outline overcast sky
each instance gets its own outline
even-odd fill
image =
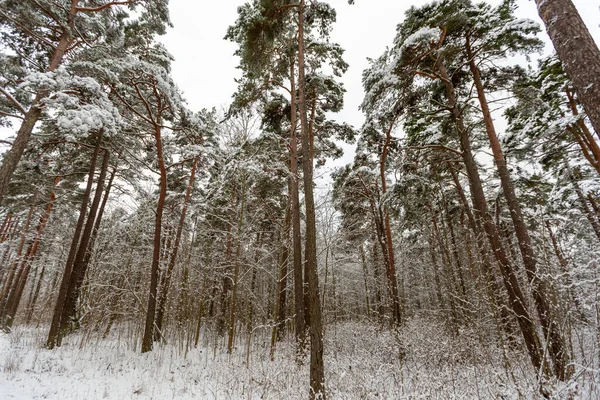
[[[236,89],[234,78],[240,75],[236,67],[239,61],[233,54],[236,49],[236,44],[223,40],[228,26],[234,23],[237,17],[237,7],[247,2],[243,0],[223,0],[210,2],[186,0],[170,0],[171,18],[174,26],[161,40],[175,57],[173,68],[174,80],[183,91],[191,110],[224,106],[229,103],[232,94]],[[359,128],[363,121],[362,113],[357,109],[363,98],[361,73],[368,66],[367,57],[375,58],[381,55],[386,46],[390,45],[395,35],[396,25],[402,21],[406,9],[413,5],[423,5],[430,0],[357,0],[355,5],[348,5],[346,0],[329,0],[330,4],[337,9],[337,20],[332,35],[332,40],[338,43],[346,50],[344,58],[351,65],[343,80],[346,90],[344,110],[335,117]],[[600,44],[600,13],[598,0],[573,0],[596,41]],[[518,17],[533,19],[542,25],[533,0],[518,0]],[[352,149],[345,147],[346,154],[342,159],[328,164],[327,170],[352,161]],[[549,54],[553,50],[544,29],[541,36],[547,43],[545,54]],[[492,4],[498,4],[500,0],[486,0]],[[326,177],[320,180],[321,185],[329,181]]]
[[[171,17],[174,27],[161,39],[175,58],[173,69],[174,79],[183,91],[191,109],[209,108],[227,104],[236,88],[234,77],[239,76],[239,71],[235,69],[239,60],[233,56],[236,45],[223,39],[228,26],[234,23],[237,17],[237,7],[243,4],[245,0],[196,1],[190,0],[170,0]],[[357,0],[355,5],[348,5],[346,0],[330,0],[330,4],[337,9],[337,20],[331,38],[345,49],[345,60],[351,65],[343,80],[346,88],[345,107],[339,118],[359,127],[363,119],[358,107],[363,97],[361,73],[367,66],[367,57],[377,58],[394,39],[396,25],[402,21],[406,9],[411,6],[425,4],[428,0]],[[598,0],[573,0],[596,41],[600,44],[600,13]],[[541,23],[533,0],[518,0],[519,7],[518,12],[519,17],[529,17]],[[541,36],[549,43],[545,30]],[[499,0],[487,0],[494,5]],[[547,52],[551,52],[551,45],[547,44]]]

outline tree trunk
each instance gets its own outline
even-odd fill
[[[39,119],[42,113],[42,104],[44,99],[50,95],[49,91],[44,89],[39,91],[36,95],[30,108],[25,114],[12,146],[4,155],[0,169],[0,204],[7,191],[12,175],[16,169],[28,142],[35,125]],[[71,0],[71,6],[67,18],[67,23],[60,36],[59,41],[52,54],[48,68],[46,72],[51,72],[59,67],[72,42],[70,34],[74,29],[74,20],[77,13],[77,6],[80,0]]]
[[[232,265],[233,243],[233,235],[232,231],[237,207],[237,192],[235,182],[232,189],[232,196],[231,203],[232,207],[228,225],[227,226],[226,255],[225,259],[226,269],[223,279],[223,287],[220,300],[221,306],[221,312],[217,320],[217,332],[219,336],[223,336],[225,332],[226,317],[228,304],[228,295],[233,283],[233,277],[229,276],[229,269]]]
[[[511,325],[511,315],[505,304],[501,295],[501,289],[492,273],[492,265],[489,256],[489,249],[486,245],[484,237],[485,233],[481,224],[481,220],[474,217],[464,191],[456,173],[450,162],[447,163],[450,171],[466,215],[472,232],[476,239],[476,243],[485,281],[485,290],[491,304],[494,315],[497,308],[499,311],[499,317],[502,328],[506,334],[511,344],[515,342],[514,338],[513,329]]]
[[[391,297],[392,307],[392,325],[397,326],[402,324],[401,311],[401,304],[398,292],[398,286],[397,282],[395,261],[392,235],[389,214],[384,203],[381,207],[383,215],[383,222],[386,240],[387,264],[387,273],[389,292]],[[391,133],[395,122],[392,122],[387,132],[380,160],[380,174],[382,193],[382,197],[385,197],[387,192],[387,182],[385,169],[389,147],[391,140]]]
[[[569,171],[569,178],[572,184],[585,215],[592,227],[595,234],[600,242],[600,223],[596,217],[594,213],[588,204],[587,200],[583,193],[581,188],[578,183],[576,178],[573,173],[573,171]]]
[[[77,223],[67,259],[65,268],[61,282],[50,329],[47,340],[46,346],[50,349],[61,345],[60,340],[59,330],[61,322],[62,311],[66,300],[67,292],[69,287],[71,275],[80,238],[82,232],[88,204],[93,183],[97,160],[103,135],[102,129],[98,134],[91,161],[87,184],[84,194]]]
[[[4,242],[4,241],[6,237],[6,233],[8,230],[8,228],[12,219],[12,214],[10,211],[5,217],[3,220],[2,224],[0,226],[0,243]]]
[[[373,273],[375,285],[375,296],[374,296],[376,307],[376,312],[378,315],[380,321],[384,318],[384,311],[381,291],[380,284],[381,279],[380,260],[378,256],[378,244],[376,238],[374,238],[373,241],[372,257],[373,269]]]
[[[154,334],[154,341],[164,340],[162,332],[162,326],[167,298],[172,272],[174,268],[179,248],[189,201],[191,197],[196,171],[198,158],[196,157],[193,162],[190,178],[188,184],[180,217],[176,233],[175,240],[167,269],[163,275],[161,280]]]
[[[310,314],[311,323],[310,328],[311,347],[310,352],[310,399],[319,398],[325,400],[323,352],[323,342],[322,321],[318,281],[316,235],[316,224],[313,188],[313,161],[311,153],[307,116],[305,88],[306,90],[304,48],[304,16],[305,0],[301,0],[298,9],[298,47],[299,95],[298,105],[300,114],[302,137],[303,169],[306,221],[306,237],[305,260],[309,280]]]
[[[98,214],[95,220],[94,226],[88,247],[88,250],[85,254],[83,261],[83,266],[84,276],[90,263],[93,252],[94,246],[100,226],[104,213],[105,208],[109,197],[112,186],[117,170],[116,166],[111,173],[111,175],[109,178]],[[77,284],[80,286],[77,290],[80,290],[83,280]]]
[[[474,81],[485,124],[485,126],[504,194],[515,230],[522,258],[544,334],[547,340],[548,350],[552,360],[556,377],[563,381],[568,379],[569,375],[566,367],[569,362],[569,355],[565,346],[565,342],[555,318],[551,312],[551,304],[548,298],[548,290],[537,274],[537,262],[532,243],[512,181],[497,135],[485,93],[479,70],[477,66],[467,37],[466,47],[469,58],[469,65]]]
[[[46,264],[44,263],[41,271],[37,281],[37,285],[35,287],[34,291],[32,291],[32,295],[28,305],[26,319],[26,324],[29,324],[33,315],[34,310],[40,293],[42,284],[45,274],[46,268]]]
[[[387,245],[386,234],[384,223],[384,213],[381,207],[377,207],[376,203],[371,191],[369,191],[367,187],[363,182],[363,186],[365,190],[365,194],[369,199],[372,216],[375,229],[375,238],[381,249],[385,267],[386,275],[386,284],[388,295],[388,304],[389,304],[393,314],[394,314],[394,303],[393,299],[394,297],[392,277],[395,277],[395,272],[392,276],[390,272],[395,269],[390,267],[391,263],[390,262],[388,249]],[[392,325],[396,325],[396,319],[392,314]],[[380,317],[383,317],[383,307],[381,307]]]
[[[23,292],[27,280],[31,265],[37,253],[40,241],[49,218],[55,201],[55,189],[62,177],[56,177],[50,194],[50,198],[45,212],[41,218],[36,231],[36,235],[34,241],[28,250],[22,262],[22,272],[20,277],[15,281],[14,288],[10,295],[7,305],[6,314],[3,325],[5,330],[9,331],[11,329]]]
[[[363,268],[363,275],[365,291],[365,297],[366,309],[367,317],[370,318],[371,316],[370,293],[368,283],[368,271],[365,252],[362,242],[359,247],[361,259],[361,263]]]
[[[295,77],[295,64],[292,59],[290,66],[291,107],[290,156],[290,162],[291,182],[290,189],[292,220],[292,235],[294,288],[295,332],[297,345],[300,353],[302,352],[306,341],[306,330],[304,310],[303,277],[303,273],[300,212],[299,193],[298,152],[296,128],[297,118],[296,88]]]
[[[600,50],[594,40],[571,0],[536,0],[539,14],[545,25],[558,56],[562,62],[565,70],[572,82],[579,99],[590,120],[595,131],[600,138]]]
[[[270,357],[273,361],[276,342],[282,340],[285,326],[286,303],[287,281],[289,254],[289,241],[291,222],[291,197],[287,202],[283,228],[280,236],[281,248],[279,262],[279,275],[277,285],[276,301],[275,306],[274,322],[271,339]]]
[[[581,310],[581,305],[576,295],[573,291],[573,284],[569,273],[568,262],[560,248],[557,240],[551,227],[550,221],[546,219],[545,225],[549,233],[554,252],[559,262],[561,268],[561,272],[565,278],[566,288],[569,295],[576,309],[581,316],[585,318],[585,314]]]
[[[432,235],[428,235],[428,245],[432,264],[434,281],[435,285],[437,301],[438,301],[438,306],[441,310],[445,308],[445,304],[444,299],[442,293],[441,283],[439,278],[438,269],[438,265],[437,260],[434,243],[434,238],[435,236],[433,228],[431,231]]]
[[[434,169],[442,200],[443,212],[446,218],[445,218],[447,229],[450,235],[450,247],[456,268],[456,271],[452,270],[452,278],[456,287],[456,280],[455,271],[458,278],[463,298],[461,299],[463,300],[467,298],[467,294],[466,287],[463,276],[463,268],[459,253],[454,226],[452,218],[442,183],[438,173],[436,169]],[[448,240],[446,232],[444,232],[445,241],[448,247]],[[442,214],[441,209],[439,214]]]
[[[103,192],[103,188],[109,163],[109,153],[105,151],[99,177],[98,178],[93,199],[89,211],[75,258],[64,305],[62,311],[59,333],[59,338],[65,334],[69,329],[69,325],[73,320],[76,315],[76,306],[87,268],[83,262],[87,253],[92,251],[89,245],[93,232],[93,228],[95,225],[96,216]]]
[[[206,270],[204,274],[199,304],[198,311],[198,320],[196,328],[196,333],[194,343],[194,348],[197,348],[199,341],[201,331],[202,323],[202,319],[204,312],[204,304],[206,300],[205,296],[208,280]],[[213,243],[212,239],[205,248],[205,266],[209,266],[211,263],[212,252],[211,251]],[[213,302],[211,299],[210,306],[209,315],[213,316],[212,315],[212,308]],[[212,298],[216,292],[216,287],[215,287],[211,296]]]
[[[4,275],[6,274],[8,268],[7,267],[8,261],[12,259],[13,251],[13,247],[9,244],[6,248],[3,255],[2,254],[2,258],[0,261],[0,284],[2,283],[4,279]],[[1,289],[2,285],[0,285]],[[1,290],[0,288],[0,292],[1,294]]]
[[[448,105],[458,133],[462,151],[462,155],[469,180],[471,193],[474,207],[483,227],[491,247],[500,267],[505,287],[509,295],[511,307],[515,313],[533,366],[538,371],[546,368],[540,349],[540,346],[534,323],[526,307],[525,297],[522,292],[515,272],[502,246],[499,234],[489,212],[477,166],[472,151],[467,129],[462,118],[462,114],[458,108],[455,91],[448,73],[441,59],[437,63],[437,67],[446,90]]]
[[[6,303],[8,299],[9,292],[13,284],[14,276],[21,259],[23,247],[25,243],[27,234],[36,204],[37,196],[37,192],[34,196],[34,200],[31,206],[27,216],[25,225],[22,231],[20,240],[17,246],[16,257],[12,263],[8,272],[8,274],[0,293],[0,318],[2,318],[4,314]]]
[[[579,118],[575,124],[568,128],[573,134],[581,149],[585,157],[598,173],[600,174],[600,147],[589,130],[584,120]],[[577,103],[568,86],[565,89],[568,100],[569,107],[574,117],[578,117],[579,113],[577,107]]]
[[[234,271],[233,282],[232,297],[230,313],[227,352],[231,354],[233,347],[234,336],[235,330],[235,322],[237,302],[239,275],[239,267],[241,248],[241,237],[243,226],[244,211],[245,207],[246,181],[246,176],[245,173],[242,177],[242,186],[239,217],[236,236],[237,242],[236,256],[234,264]]]
[[[142,341],[141,353],[152,351],[153,347],[153,337],[155,322],[156,306],[161,247],[162,219],[167,191],[167,172],[164,160],[161,130],[160,126],[155,126],[155,133],[154,133],[157,151],[157,157],[160,175],[160,187],[155,220],[153,244],[153,253],[150,284],[144,334]]]
[[[452,271],[450,253],[446,242],[442,237],[439,230],[436,217],[433,209],[431,209],[431,216],[433,231],[433,235],[434,239],[437,239],[440,249],[442,264],[445,270],[446,279],[445,279],[448,296],[448,300],[452,316],[452,331],[456,337],[459,333],[459,320],[456,308],[455,300],[457,296],[456,293],[456,283]],[[439,280],[439,279],[436,275],[436,279]]]

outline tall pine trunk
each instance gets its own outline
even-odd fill
[[[237,227],[236,237],[237,243],[235,260],[234,263],[232,297],[230,312],[228,339],[227,352],[232,353],[235,330],[235,325],[239,280],[239,266],[241,250],[241,237],[243,226],[243,222],[246,196],[246,175],[244,174],[242,178],[242,185],[239,217]]]
[[[167,172],[164,159],[162,139],[160,126],[155,126],[155,130],[154,134],[157,151],[157,155],[160,177],[160,183],[159,196],[156,211],[153,242],[153,255],[151,269],[150,285],[148,297],[148,303],[145,324],[144,335],[142,340],[141,353],[150,352],[153,348],[154,327],[155,323],[158,283],[161,248],[162,219],[167,191]]]
[[[17,312],[25,285],[27,281],[31,265],[37,253],[42,236],[48,221],[56,198],[55,189],[62,177],[56,177],[52,188],[50,194],[49,202],[44,213],[41,218],[36,231],[36,235],[34,241],[31,245],[22,261],[22,265],[20,273],[14,284],[14,288],[8,299],[6,310],[6,314],[4,317],[4,330],[10,330]]]
[[[158,341],[164,339],[162,331],[163,320],[164,316],[168,292],[170,284],[173,269],[174,269],[179,248],[189,201],[190,200],[196,173],[197,163],[198,157],[194,158],[190,176],[178,225],[176,233],[175,240],[167,269],[162,276],[159,295],[154,335],[154,341]]]
[[[311,141],[307,118],[304,41],[304,16],[305,0],[301,0],[298,9],[298,75],[299,97],[298,102],[301,124],[303,177],[305,198],[306,230],[305,261],[309,280],[308,284],[310,303],[310,336],[311,340],[310,355],[310,399],[316,398],[325,399],[323,351],[323,337],[321,308],[318,284],[317,255],[316,242],[316,221],[313,188],[313,161],[311,149]]]
[[[600,138],[600,50],[571,0],[536,0],[540,17],[544,21],[548,33],[559,58],[562,62],[565,70],[572,82],[579,100],[587,114],[596,132]]]
[[[291,197],[286,204],[286,210],[284,220],[284,225],[281,231],[280,237],[281,247],[279,261],[279,274],[277,283],[277,287],[274,318],[274,323],[271,337],[270,358],[274,359],[274,354],[276,342],[282,339],[285,326],[287,280],[289,257],[290,252],[289,246],[289,242],[291,219]],[[291,177],[288,182],[292,179]]]
[[[381,207],[381,211],[383,215],[383,226],[385,234],[385,248],[384,250],[387,254],[387,276],[389,293],[391,298],[392,316],[392,324],[396,326],[400,325],[402,320],[401,315],[401,304],[398,289],[392,233],[389,215],[386,205],[384,203]],[[387,189],[386,164],[391,139],[391,134],[395,120],[386,132],[386,136],[380,160],[380,176],[382,193],[382,197],[386,197]]]
[[[11,147],[4,155],[0,169],[0,202],[1,202],[8,188],[12,175],[16,169],[35,126],[42,114],[43,102],[50,94],[49,90],[43,89],[38,92],[35,97],[30,108],[25,114],[15,139]],[[64,26],[57,45],[54,49],[46,72],[51,72],[57,69],[61,64],[73,41],[71,34],[75,28],[74,24],[79,0],[71,0],[70,8],[68,13],[66,26]]]
[[[474,81],[484,120],[486,130],[501,183],[502,188],[510,213],[522,258],[544,334],[547,341],[549,354],[552,360],[556,377],[563,381],[569,378],[569,372],[567,368],[569,361],[569,355],[566,350],[565,343],[556,320],[556,316],[552,315],[550,302],[548,298],[548,289],[537,273],[537,260],[535,256],[533,246],[515,190],[497,135],[485,93],[483,83],[467,37],[466,48],[469,59],[469,65]]]
[[[83,263],[83,261],[87,253],[92,251],[89,245],[95,224],[96,217],[102,196],[104,183],[109,163],[109,153],[105,151],[99,177],[98,178],[93,199],[91,205],[75,258],[65,301],[62,311],[61,320],[59,331],[59,337],[64,334],[69,330],[69,326],[76,314],[76,306],[80,293],[81,286],[83,282],[87,268]]]
[[[78,219],[63,274],[48,336],[46,346],[50,349],[61,345],[59,332],[61,321],[62,311],[65,303],[74,262],[84,224],[88,204],[92,188],[97,161],[103,136],[103,132],[101,129],[97,136],[95,147],[92,155],[89,173],[86,187],[81,205]]]
[[[500,269],[505,287],[509,295],[511,307],[515,313],[533,366],[537,371],[546,369],[537,334],[535,325],[527,309],[525,298],[521,290],[514,268],[511,264],[502,245],[499,233],[489,212],[477,166],[471,147],[468,131],[463,121],[461,112],[458,108],[454,87],[442,59],[438,59],[436,66],[445,87],[450,112],[459,136],[463,159],[469,180],[472,199],[477,218],[480,220]]]
[[[17,248],[15,260],[12,262],[5,281],[0,292],[0,318],[3,317],[9,292],[13,284],[14,277],[21,258],[24,245],[36,204],[37,196],[37,192],[34,199],[27,216],[25,225],[22,230],[20,239]]]
[[[292,220],[292,234],[293,268],[294,286],[295,334],[297,345],[300,353],[305,346],[306,336],[306,330],[304,310],[303,275],[300,210],[299,191],[298,148],[298,143],[296,131],[297,115],[296,87],[295,78],[295,62],[292,60],[290,64],[290,72],[291,112],[290,119],[291,123],[290,134],[290,162],[291,182],[290,189]]]

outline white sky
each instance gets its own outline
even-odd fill
[[[233,55],[237,44],[223,40],[228,26],[234,23],[237,17],[237,8],[247,0],[223,0],[210,2],[186,0],[170,0],[171,18],[174,26],[161,40],[174,56],[173,73],[174,80],[183,91],[191,110],[227,105],[237,86],[233,79],[241,74],[236,68],[239,60]],[[347,122],[359,128],[364,119],[358,107],[363,97],[361,78],[362,71],[368,66],[367,57],[376,58],[391,44],[395,34],[396,25],[402,21],[406,9],[413,5],[418,6],[429,2],[429,0],[357,0],[355,5],[348,5],[346,0],[330,0],[329,3],[337,10],[337,20],[332,35],[332,40],[338,43],[346,50],[344,58],[350,65],[349,70],[342,79],[347,90],[344,110],[335,117],[339,120]],[[596,41],[600,44],[600,12],[598,0],[573,0]],[[517,16],[532,18],[543,27],[533,0],[518,0]],[[344,165],[352,160],[352,149],[345,147],[346,154],[343,158],[332,163],[327,163],[328,167]],[[544,29],[540,36],[547,42],[545,54],[553,50]],[[485,0],[492,4],[498,4],[500,0]],[[325,177],[321,185],[329,180]]]
[[[186,0],[170,0],[171,17],[174,27],[161,39],[175,58],[173,69],[174,80],[184,92],[190,108],[194,110],[227,104],[236,88],[234,80],[240,74],[236,69],[239,60],[233,55],[237,44],[223,40],[228,26],[234,23],[237,17],[237,7],[247,2],[243,0],[198,1]],[[351,65],[343,80],[346,88],[345,107],[338,118],[359,127],[364,119],[358,108],[363,96],[361,73],[367,66],[367,57],[375,58],[381,55],[387,45],[391,45],[397,24],[402,21],[405,10],[411,6],[425,4],[430,0],[357,0],[355,5],[348,5],[346,0],[329,0],[330,4],[336,8],[338,16],[331,39],[339,44],[346,50],[344,59]],[[600,13],[598,0],[573,0],[597,42],[600,43]],[[519,0],[518,16],[533,19],[541,23],[533,0]],[[486,0],[494,5],[499,0]],[[542,37],[549,42],[544,30]]]

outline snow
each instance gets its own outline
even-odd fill
[[[105,91],[98,81],[90,77],[83,77],[71,74],[65,67],[61,66],[54,71],[44,73],[36,72],[29,74],[18,88],[22,90],[31,89],[35,90],[44,89],[50,92],[49,98],[44,99],[44,105],[56,113],[56,126],[69,137],[73,136],[86,135],[91,131],[104,129],[106,135],[116,135],[123,122],[118,110],[109,99]],[[85,101],[86,96],[90,99]]]
[[[405,39],[402,43],[402,49],[404,49],[418,46],[424,43],[427,45],[439,41],[442,31],[438,28],[423,27],[412,34]]]
[[[279,345],[272,361],[269,357],[268,327],[257,327],[251,349],[248,368],[245,336],[230,355],[223,352],[224,343],[215,343],[213,334],[203,335],[198,349],[192,349],[186,353],[185,346],[176,341],[167,345],[157,345],[154,351],[144,354],[136,352],[136,341],[129,338],[135,330],[121,325],[109,338],[103,340],[97,332],[78,333],[67,338],[62,347],[51,351],[42,347],[46,331],[34,328],[18,328],[10,334],[0,333],[0,399],[163,399],[264,398],[303,399],[307,397],[309,376],[308,359],[300,366],[294,360],[294,347],[290,338]],[[463,329],[458,337],[452,338],[441,324],[428,316],[410,319],[401,334],[394,334],[373,322],[346,322],[328,325],[325,337],[325,358],[326,384],[330,399],[364,399],[387,398],[405,399],[432,398],[462,399],[489,398],[537,398],[537,382],[524,356],[507,350],[513,370],[511,374],[504,370],[502,353],[493,345],[493,339],[480,337],[475,332]],[[570,384],[553,387],[554,399],[566,398],[576,385]],[[579,373],[579,391],[574,398],[590,398],[595,394],[585,389],[592,384],[583,381]]]

